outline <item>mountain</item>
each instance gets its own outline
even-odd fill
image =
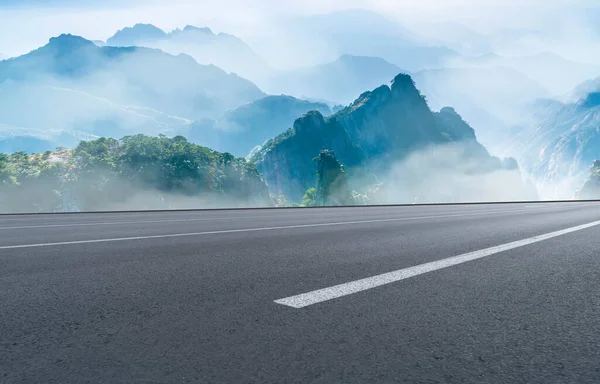
[[[167,133],[177,131],[194,120],[219,117],[226,111],[264,97],[264,93],[251,82],[213,66],[204,66],[185,55],[173,56],[155,49],[139,48],[99,47],[93,43],[80,37],[69,35],[63,35],[51,39],[47,45],[20,57],[0,62],[0,124],[47,131],[79,131],[101,136],[119,137],[128,134],[143,132],[150,134]]]
[[[304,98],[310,98],[326,100],[346,105],[353,101],[356,96],[366,89],[372,89],[389,82],[397,74],[404,71],[395,65],[377,57],[343,55],[336,60],[330,63],[307,68],[290,71],[282,73],[272,79],[269,89],[273,93],[284,93]]]
[[[402,74],[395,77],[390,88],[386,85],[364,93],[349,106],[327,118],[315,110],[296,120],[293,128],[269,141],[253,154],[252,159],[264,176],[271,194],[284,196],[291,201],[301,201],[306,191],[315,187],[316,169],[313,160],[324,148],[332,151],[347,173],[349,187],[360,193],[372,191],[373,200],[382,203],[414,201],[418,196],[421,201],[473,201],[491,199],[535,198],[535,193],[525,187],[513,160],[504,162],[491,156],[483,146],[477,142],[474,131],[452,108],[445,108],[437,113],[431,111],[409,75]],[[514,187],[509,193],[506,188],[499,188],[500,184],[510,182]]]
[[[326,115],[332,114],[330,108],[325,104],[317,102],[311,102],[284,95],[278,96],[269,96],[247,104],[227,112],[217,120],[206,119],[192,123],[184,134],[192,141],[220,151],[229,152],[237,156],[245,156],[256,146],[290,128],[297,117],[314,110]]]
[[[122,138],[118,140],[103,138],[91,141],[83,141],[74,149],[28,155],[22,152],[15,153],[10,156],[0,153],[0,209],[1,213],[24,212],[89,211],[108,210],[200,208],[271,206],[272,202],[268,194],[267,189],[255,167],[243,159],[195,145],[180,136],[171,138],[136,135]]]
[[[10,137],[15,135],[20,136],[26,129],[25,136],[44,139],[52,143],[52,147],[44,148],[50,150],[58,146],[73,147],[84,137],[88,138],[104,136],[119,137],[125,134],[135,134],[141,132],[152,134],[173,134],[191,124],[192,120],[176,117],[153,109],[120,102],[116,97],[112,100],[105,97],[97,96],[89,92],[76,89],[77,84],[56,85],[32,82],[12,82],[8,81],[0,85],[0,124],[0,136]],[[33,152],[39,149],[27,146],[27,141],[13,142],[15,145],[6,152],[21,151]],[[21,132],[10,128],[19,127]]]
[[[111,37],[107,39],[106,44],[112,46],[119,46],[123,47],[143,45],[145,43],[168,38],[168,34],[159,28],[149,24],[137,24],[132,27],[126,27],[118,31]]]
[[[575,190],[582,184],[588,173],[588,166],[600,157],[600,88],[580,95],[578,100],[566,102],[551,100],[538,103],[537,108],[533,113],[531,126],[519,138],[519,142],[512,151],[518,155],[522,163],[538,181],[540,190],[546,198],[553,199],[570,198]],[[591,81],[577,88],[573,95],[578,94],[583,89],[590,86]]]
[[[549,91],[535,81],[514,69],[501,67],[490,68],[450,68],[426,70],[413,74],[416,85],[427,97],[429,103],[433,109],[438,109],[451,104],[472,126],[476,128],[481,142],[495,152],[499,152],[503,150],[501,143],[509,139],[512,133],[508,128],[522,121],[524,110],[529,110],[529,106],[538,99],[550,96]]]
[[[165,52],[173,54],[188,54],[201,64],[206,65],[214,65],[228,72],[235,73],[256,82],[262,82],[268,76],[270,69],[266,63],[243,41],[237,37],[226,33],[215,33],[208,27],[201,28],[189,25],[181,29],[176,29],[168,33],[151,24],[137,24],[132,27],[127,27],[119,31],[107,40],[106,45],[123,47],[136,46],[160,49]]]
[[[81,140],[91,140],[99,138],[92,134],[71,130],[51,129],[43,130],[26,128],[5,124],[0,124],[0,153],[5,153],[10,154],[16,152],[23,151],[28,153],[43,152],[50,150],[54,150],[58,147],[75,147]],[[0,113],[4,112],[2,106],[0,106]]]
[[[28,152],[42,152],[55,149],[58,145],[49,140],[33,135],[26,135],[20,136],[8,135],[5,133],[0,133],[0,153],[10,154],[18,151],[22,148],[26,148]],[[0,130],[4,130],[4,126],[0,125]]]

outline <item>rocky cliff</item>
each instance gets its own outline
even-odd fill
[[[539,102],[533,116],[531,125],[524,135],[518,138],[519,144],[514,150],[522,164],[536,179],[543,197],[549,199],[563,199],[572,197],[573,193],[587,178],[589,164],[600,157],[600,99],[599,94],[600,86],[597,82],[589,81],[578,87],[564,100],[551,100]]]
[[[401,74],[394,78],[391,86],[382,86],[361,95],[350,105],[327,119],[317,112],[311,112],[296,121],[293,128],[265,144],[252,158],[264,176],[271,193],[286,195],[290,201],[300,201],[306,190],[315,186],[315,165],[312,160],[324,148],[335,151],[337,160],[346,168],[350,189],[364,191],[381,182],[389,182],[389,175],[396,171],[400,163],[416,153],[425,154],[425,159],[448,163],[457,162],[456,168],[470,175],[482,174],[505,169],[505,165],[514,173],[514,160],[503,161],[490,155],[484,147],[478,143],[473,130],[452,108],[444,108],[436,114],[430,110],[425,99],[416,88],[410,76]],[[516,190],[521,190],[522,185],[515,185]],[[435,166],[427,162],[427,167]],[[528,193],[529,198],[536,198]]]
[[[317,181],[316,198],[317,204],[324,206],[341,205],[352,205],[353,201],[351,193],[348,187],[347,176],[343,166],[337,159],[334,151],[325,149],[320,152],[318,157],[314,159],[317,163]]]

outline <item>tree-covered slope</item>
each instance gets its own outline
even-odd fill
[[[0,212],[85,211],[123,209],[142,209],[263,206],[272,205],[267,189],[255,167],[241,158],[236,158],[227,153],[220,153],[191,143],[181,136],[172,138],[137,135],[116,140],[104,138],[80,143],[75,149],[41,153],[30,155],[20,151],[11,155],[0,154]]]

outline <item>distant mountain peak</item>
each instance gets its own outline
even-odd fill
[[[441,113],[452,115],[459,115],[453,107],[450,107],[446,106],[441,109],[440,112]]]
[[[118,45],[125,46],[136,45],[139,41],[148,40],[153,40],[166,38],[167,34],[161,29],[151,24],[145,24],[139,23],[131,27],[126,27],[118,31],[106,41],[107,45]]]
[[[208,27],[198,27],[190,25],[186,25],[183,29],[184,32],[198,32],[205,33],[211,35],[213,35],[214,34],[212,30]]]
[[[133,30],[142,31],[148,33],[154,33],[158,35],[164,35],[165,33],[163,30],[152,24],[141,23],[137,23],[132,27],[127,27],[122,30]]]
[[[294,128],[297,133],[306,134],[310,134],[319,131],[325,124],[325,119],[323,115],[318,111],[310,111],[303,116],[297,119],[294,123]]]
[[[600,92],[591,92],[586,96],[578,101],[577,104],[580,107],[588,109],[593,108],[600,106]]]
[[[423,98],[422,97],[419,91],[416,87],[415,83],[411,76],[407,74],[401,73],[396,76],[392,81],[392,85],[391,88],[392,94],[396,96],[401,95],[405,95],[414,97]]]
[[[98,47],[93,42],[79,36],[68,34],[62,34],[58,36],[50,38],[48,44],[43,48],[50,48],[61,51],[70,51],[90,47]]]
[[[355,60],[362,56],[358,56],[349,54],[342,54],[338,59],[338,61],[348,61]]]
[[[393,65],[386,60],[380,57],[364,56],[345,54],[343,54],[336,60],[343,63],[363,63],[367,64],[376,63],[384,63],[389,65]]]

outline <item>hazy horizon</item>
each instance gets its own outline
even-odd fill
[[[0,53],[10,56],[21,55],[45,44],[50,37],[68,33],[82,36],[91,40],[105,40],[118,30],[139,23],[151,23],[167,32],[187,25],[206,26],[217,32],[231,33],[248,41],[253,48],[262,41],[272,41],[287,20],[309,15],[326,14],[339,11],[361,9],[376,12],[412,31],[420,31],[431,26],[431,22],[446,27],[450,24],[470,29],[477,33],[488,34],[508,29],[539,31],[541,38],[552,40],[562,55],[572,59],[583,60],[587,56],[577,51],[596,41],[600,34],[594,28],[590,15],[600,11],[600,6],[592,0],[569,1],[557,0],[553,1],[529,0],[509,3],[495,0],[482,2],[474,0],[406,0],[401,2],[385,0],[368,1],[364,0],[294,1],[284,2],[265,0],[254,1],[251,6],[240,0],[224,2],[209,0],[204,1],[176,0],[168,3],[156,0],[144,1],[130,0],[125,2],[109,1],[36,0],[22,1],[0,1]],[[576,39],[580,44],[580,48],[565,43]],[[444,37],[444,31],[440,30],[438,38]]]

